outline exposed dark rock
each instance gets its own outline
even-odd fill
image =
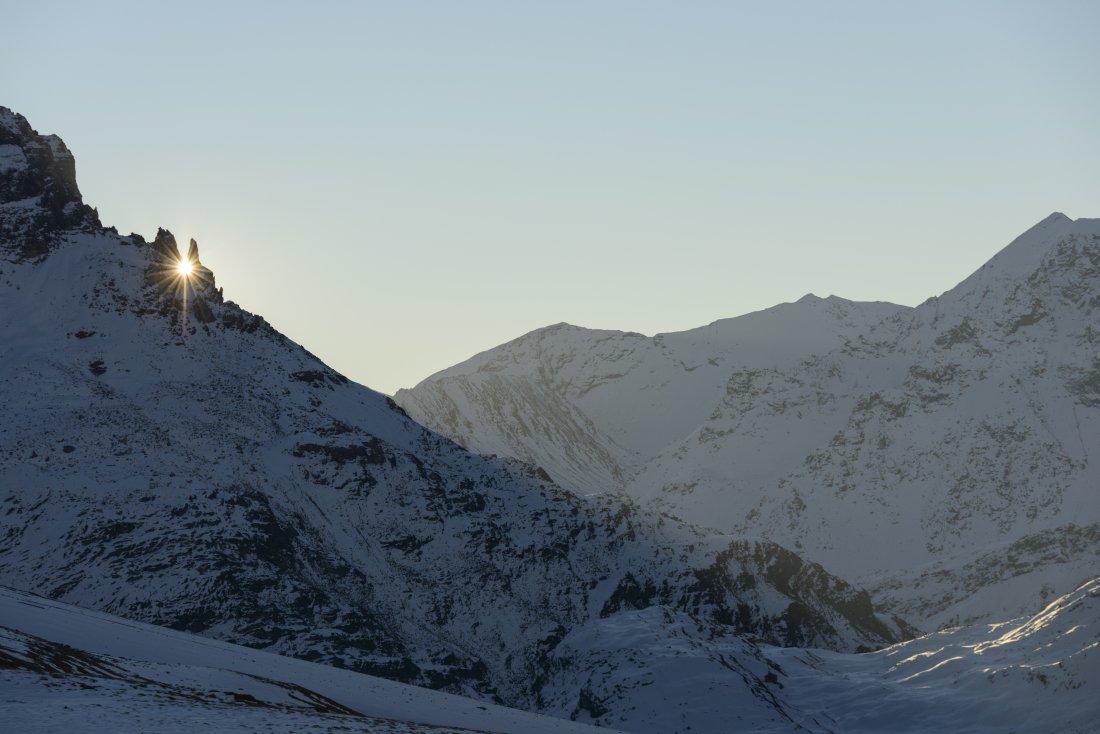
[[[653,605],[657,595],[657,589],[652,581],[648,580],[641,584],[633,575],[628,572],[616,587],[601,610],[600,617],[607,617],[623,609],[643,609]]]
[[[597,719],[608,712],[607,708],[591,691],[587,686],[580,692],[577,705],[571,717],[575,721],[582,712],[587,714],[593,719]]]
[[[386,400],[387,406],[396,412],[407,418],[409,417],[407,412],[394,401],[392,397],[386,396]]]
[[[308,370],[306,371],[298,371],[290,374],[290,378],[293,380],[307,383],[316,388],[326,388],[332,390],[334,386],[338,386],[348,384],[349,380],[342,375],[330,370]]]
[[[317,444],[311,443],[299,444],[293,454],[299,457],[309,454],[316,454],[322,456],[325,462],[331,461],[338,465],[353,462],[369,465],[382,465],[387,459],[381,443],[378,439],[371,439],[361,444],[342,446]]]

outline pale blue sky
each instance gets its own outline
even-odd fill
[[[602,2],[274,3],[6,2],[0,3],[0,103],[24,114],[39,131],[59,133],[75,152],[84,198],[123,233],[169,228],[183,241],[193,236],[229,298],[256,312],[348,376],[387,393],[531,329],[559,321],[649,333],[683,329],[814,294],[915,304],[956,284],[1017,234],[1055,209],[1076,217],[1100,217],[1100,2]]]

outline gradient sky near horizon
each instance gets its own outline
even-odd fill
[[[1,3],[0,104],[22,113],[39,132],[60,134],[75,153],[80,188],[106,224],[151,238],[159,225],[198,241],[202,257],[230,298],[269,322],[354,380],[388,393],[536,327],[558,322],[652,333],[685,329],[813,294],[914,305],[955,285],[1027,227],[1056,210],[1074,217],[1100,217],[1100,2],[1008,2],[317,2],[44,2]]]

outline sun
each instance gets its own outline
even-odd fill
[[[180,275],[185,277],[190,275],[192,271],[192,266],[191,262],[187,259],[181,259],[177,264],[177,270]]]

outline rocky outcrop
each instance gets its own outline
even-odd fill
[[[63,232],[73,230],[87,231],[100,226],[98,216],[94,209],[84,204],[77,184],[74,157],[62,140],[55,135],[41,135],[34,130],[24,117],[0,106],[0,257],[13,261],[40,258],[56,245]]]

